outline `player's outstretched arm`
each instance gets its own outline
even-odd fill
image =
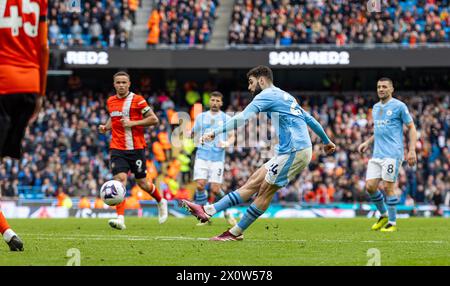
[[[407,158],[408,164],[409,166],[413,166],[415,165],[417,161],[416,150],[417,136],[417,132],[415,126],[413,122],[412,122],[407,125],[408,129],[409,137],[409,145]]]
[[[334,153],[336,149],[336,145],[330,140],[325,131],[319,122],[313,117],[308,113],[302,109],[301,109],[303,113],[305,120],[307,124],[313,131],[316,134],[320,137],[324,145],[324,150],[326,154],[330,154]]]
[[[307,112],[302,109],[301,110],[303,113],[305,120],[305,121],[309,127],[313,130],[313,132],[319,136],[324,144],[329,144],[331,141],[328,137],[326,133],[320,123],[313,117]]]

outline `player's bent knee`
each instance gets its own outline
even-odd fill
[[[120,181],[121,183],[125,185],[127,179],[127,175],[123,173],[120,173],[114,176],[114,180]]]
[[[215,184],[211,184],[211,192],[215,193],[215,194],[219,193],[220,189],[220,186]]]
[[[200,191],[204,191],[206,186],[205,182],[201,181],[197,181],[197,189]]]
[[[149,189],[150,186],[147,180],[145,179],[139,179],[141,180],[137,180],[137,183],[139,187],[145,190]]]
[[[378,187],[378,183],[371,181],[367,181],[366,184],[366,188],[367,192],[371,193],[376,192]]]

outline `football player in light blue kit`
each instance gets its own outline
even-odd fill
[[[196,203],[203,206],[207,204],[208,200],[208,193],[205,186],[210,182],[210,193],[214,194],[216,198],[220,198],[225,195],[221,187],[223,179],[225,156],[225,148],[231,145],[234,141],[233,134],[228,137],[224,132],[221,136],[217,136],[213,142],[205,142],[202,144],[198,144],[196,154],[194,168],[194,180],[197,185],[194,199]],[[202,135],[222,126],[231,118],[220,109],[223,105],[223,94],[217,91],[213,91],[210,96],[210,110],[199,114],[195,119],[193,130],[194,138],[199,139]],[[230,224],[235,225],[235,220],[229,214],[225,212],[225,217]],[[200,222],[199,226],[207,224]]]
[[[210,239],[219,241],[242,240],[244,231],[259,217],[266,211],[274,195],[280,188],[285,186],[310,163],[312,155],[312,145],[308,130],[308,126],[319,136],[325,145],[324,149],[328,155],[335,151],[335,144],[331,142],[320,124],[308,113],[301,108],[293,96],[273,85],[273,75],[271,69],[265,66],[259,66],[249,71],[247,75],[249,85],[248,89],[255,97],[251,103],[242,112],[228,120],[224,126],[215,129],[202,137],[202,141],[210,141],[224,132],[234,129],[236,122],[238,127],[260,112],[267,112],[269,118],[276,121],[274,124],[280,144],[276,146],[276,155],[263,166],[257,170],[241,188],[229,194],[213,205],[207,205],[203,207],[185,200],[183,202],[190,212],[201,221],[208,221],[212,215],[220,211],[247,201],[251,198],[253,194],[258,193],[254,201],[249,207],[239,223],[223,233]],[[275,120],[277,114],[279,120]]]
[[[366,179],[366,189],[381,215],[378,221],[372,226],[372,230],[379,230],[383,232],[393,232],[397,230],[396,223],[396,206],[399,200],[394,191],[395,185],[402,162],[404,159],[403,125],[407,126],[409,130],[409,151],[407,156],[408,166],[414,166],[416,162],[416,150],[417,134],[414,123],[409,113],[407,106],[402,102],[392,97],[394,90],[392,81],[388,78],[381,78],[377,83],[377,91],[380,101],[374,105],[372,112],[374,124],[374,135],[358,147],[359,152],[365,152],[374,142],[374,148],[372,156],[368,163]],[[386,195],[386,203],[385,205],[383,193],[377,187],[382,179]]]

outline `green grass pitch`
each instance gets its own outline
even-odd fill
[[[260,219],[246,232],[244,242],[210,242],[207,238],[222,233],[227,227],[225,220],[218,218],[213,220],[212,225],[199,227],[193,218],[178,219],[171,217],[166,224],[159,225],[155,218],[126,218],[127,229],[122,231],[111,229],[105,219],[10,219],[10,224],[23,240],[25,244],[25,252],[11,252],[5,243],[0,243],[0,265],[56,265],[65,266],[71,259],[72,254],[69,250],[75,248],[80,254],[80,262],[81,266],[94,265],[180,265],[185,266],[234,265],[238,266],[313,265],[350,265],[365,266],[372,257],[369,248],[379,252],[381,265],[450,265],[450,219],[436,218],[415,218],[398,220],[399,231],[395,233],[383,233],[370,231],[370,226],[376,219],[357,218],[353,219]]]

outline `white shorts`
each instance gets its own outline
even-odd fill
[[[289,154],[283,154],[276,156],[267,162],[265,166],[268,172],[267,173],[265,179],[269,184],[274,185],[281,187],[288,185],[288,183],[306,167],[307,167],[311,160],[312,156],[312,148],[310,147],[297,152],[293,152]]]
[[[398,159],[388,158],[381,159],[375,158],[369,159],[368,166],[366,176],[366,180],[375,179],[380,179],[380,178],[384,181],[392,182],[396,182],[398,176],[399,170],[402,164],[402,160]]]
[[[208,161],[196,158],[194,168],[194,181],[201,179],[206,180],[211,183],[216,183],[221,184],[223,181],[224,165],[224,161]]]

